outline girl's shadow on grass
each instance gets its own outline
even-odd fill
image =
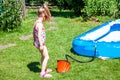
[[[41,64],[38,62],[32,62],[27,65],[27,66],[30,70],[31,71],[32,71],[36,73],[41,71],[41,69],[37,66]]]

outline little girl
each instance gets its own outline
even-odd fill
[[[48,51],[45,43],[46,36],[45,31],[45,29],[42,22],[49,20],[50,20],[51,15],[49,10],[47,6],[47,4],[46,6],[45,4],[41,6],[38,10],[38,18],[34,24],[33,34],[34,40],[34,46],[40,51],[41,55],[41,68],[40,77],[43,78],[49,78],[53,76],[50,74],[47,73],[52,71],[53,70],[49,69],[46,68],[49,57]]]

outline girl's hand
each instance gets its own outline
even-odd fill
[[[44,47],[42,44],[40,47],[41,52],[42,50],[43,52]]]

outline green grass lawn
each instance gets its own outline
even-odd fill
[[[100,21],[101,22],[97,22],[91,21],[83,22],[81,17],[74,17],[72,12],[64,11],[60,13],[60,12],[53,10],[55,11],[51,11],[52,15],[52,20],[49,22],[44,23],[46,29],[47,39],[46,41],[50,57],[48,64],[48,67],[52,69],[54,71],[50,73],[54,76],[48,80],[120,80],[120,59],[110,59],[103,61],[105,60],[96,59],[92,62],[88,63],[79,63],[74,61],[70,59],[69,60],[71,64],[70,71],[69,71],[65,73],[58,73],[56,72],[57,64],[57,60],[61,59],[65,60],[65,55],[66,53],[74,57],[75,58],[82,60],[82,59],[87,60],[88,60],[88,58],[81,56],[76,55],[71,52],[72,44],[72,40],[77,36],[101,24],[106,21],[112,20],[112,18],[106,17],[98,17]],[[11,43],[16,44],[16,46],[11,47],[1,50],[0,51],[0,80],[47,80],[39,78],[40,66],[41,66],[40,61],[40,54],[37,49],[33,46],[33,38],[30,38],[26,40],[20,40],[20,37],[24,35],[28,35],[32,34],[33,25],[36,19],[36,10],[27,10],[28,15],[26,19],[24,19],[23,23],[19,30],[19,31],[8,33],[0,31],[0,45],[5,45]],[[51,27],[55,27],[55,30],[47,30]]]

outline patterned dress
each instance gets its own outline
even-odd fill
[[[39,40],[38,31],[36,27],[37,24],[41,24],[41,22],[37,21],[36,21],[34,25],[33,34],[34,41],[33,45],[38,48],[41,46],[39,45],[45,45],[45,41],[46,37],[45,30],[44,26],[38,26],[42,28],[41,35],[42,38],[41,41],[42,44],[40,44]]]

